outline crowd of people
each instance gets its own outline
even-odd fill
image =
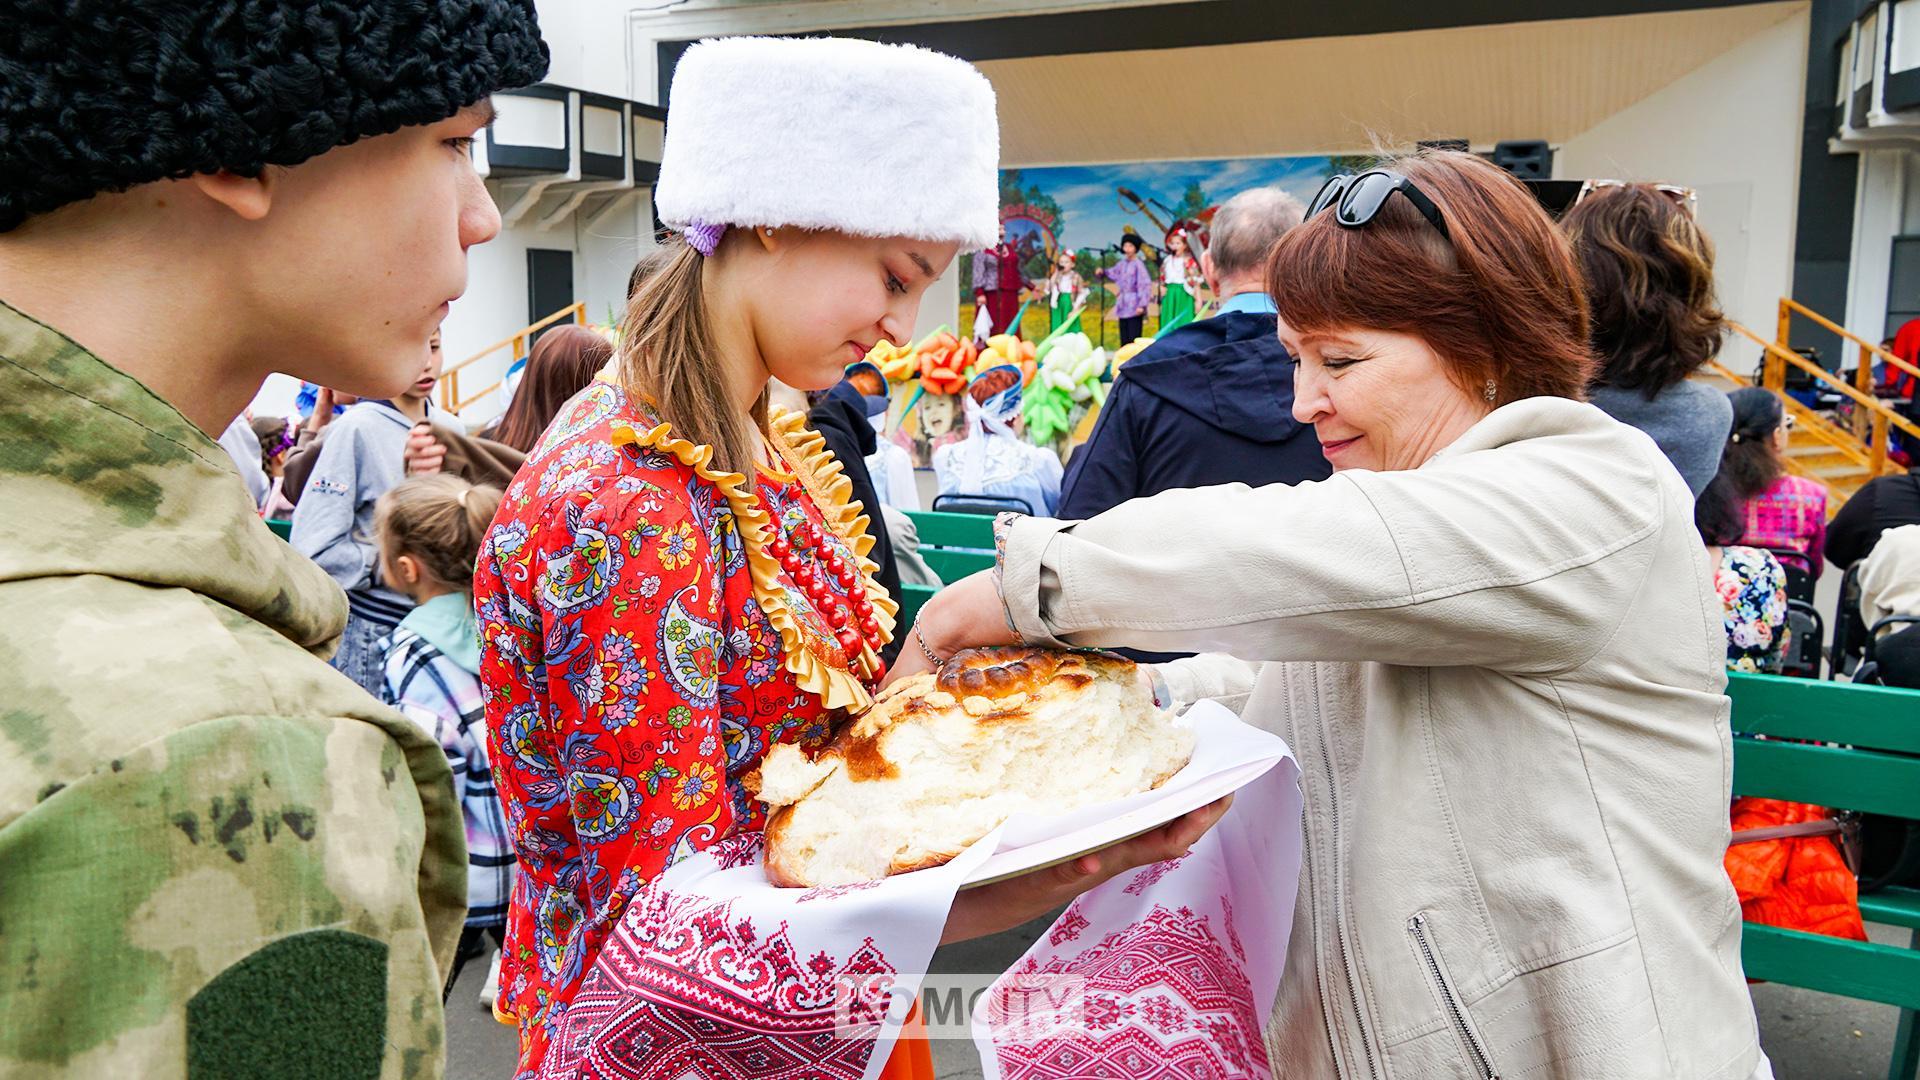
[[[375,2],[418,32],[365,35],[347,14],[304,8],[297,42],[204,16],[104,38],[54,18],[19,55],[88,55],[88,65],[17,63],[46,93],[3,96],[1,161],[29,180],[0,190],[0,653],[9,706],[0,713],[0,965],[0,1067],[94,1075],[431,1075],[445,1052],[442,994],[464,962],[488,957],[487,1005],[520,1033],[519,1077],[572,1075],[582,1061],[634,1062],[648,1049],[589,1027],[573,1004],[649,882],[689,855],[767,823],[745,780],[776,742],[816,746],[889,684],[980,646],[1129,649],[1164,705],[1217,701],[1287,740],[1302,770],[1304,868],[1265,1047],[1277,1076],[1466,1075],[1769,1077],[1740,963],[1741,900],[1726,870],[1731,763],[1724,669],[1778,670],[1788,597],[1831,559],[1857,573],[1888,681],[1897,681],[1920,600],[1920,481],[1874,480],[1827,525],[1823,490],[1784,469],[1789,413],[1771,393],[1689,381],[1723,343],[1709,244],[1686,202],[1653,185],[1599,186],[1556,223],[1511,176],[1472,154],[1430,150],[1331,178],[1311,203],[1256,189],[1221,206],[1203,251],[1183,235],[1161,269],[1169,307],[1207,287],[1218,308],[1166,332],[1119,370],[1092,436],[1067,463],[1020,440],[1020,368],[979,371],[963,396],[968,435],[933,458],[942,491],[1025,504],[994,519],[994,570],[946,585],[905,628],[895,596],[913,575],[908,471],[881,438],[887,379],[864,359],[879,341],[906,342],[926,292],[962,252],[1000,243],[995,99],[979,71],[935,53],[840,39],[704,41],[680,59],[655,205],[673,234],[636,269],[617,344],[577,326],[542,335],[502,417],[475,436],[431,402],[442,364],[437,326],[500,219],[467,154],[495,91],[538,82],[548,55],[526,0],[428,6]],[[1231,808],[1225,799],[1093,854],[958,894],[941,940],[977,938],[1038,918],[1121,873],[1181,856]],[[145,116],[177,81],[274,89],[180,104],[170,125],[70,125],[66,102]],[[1119,320],[1137,338],[1152,282],[1133,237],[1111,268]],[[234,418],[273,369],[309,384],[305,416]],[[1086,288],[1067,255],[1047,287],[1057,326],[1076,319]],[[901,1042],[885,1075],[931,1076],[924,1043]],[[811,395],[791,412],[769,403],[779,384]],[[290,544],[260,520],[290,510]]]
[[[1789,598],[1810,604],[1824,564],[1860,568],[1859,589],[1845,597],[1838,616],[1878,625],[1875,676],[1890,685],[1920,686],[1920,669],[1910,657],[1920,635],[1898,616],[1920,612],[1905,567],[1916,556],[1903,532],[1871,568],[1865,558],[1887,530],[1917,524],[1913,476],[1882,477],[1843,507],[1835,526],[1858,533],[1858,545],[1829,550],[1827,490],[1820,482],[1788,471],[1786,451],[1795,419],[1779,396],[1757,386],[1725,391],[1694,377],[1724,346],[1728,329],[1714,296],[1712,244],[1692,215],[1691,193],[1659,184],[1593,185],[1558,222],[1575,251],[1593,320],[1592,344],[1599,363],[1586,399],[1620,421],[1648,433],[1679,472],[1696,500],[1696,526],[1716,568],[1732,670],[1781,672],[1795,642],[1787,615]],[[1318,440],[1295,418],[1290,356],[1275,334],[1276,307],[1261,277],[1272,246],[1301,220],[1305,208],[1282,191],[1254,188],[1227,201],[1216,213],[1197,267],[1218,302],[1211,316],[1161,334],[1117,371],[1089,440],[1072,452],[1062,480],[1047,461],[987,442],[947,444],[934,457],[942,496],[1004,498],[1032,512],[1077,521],[1160,491],[1235,482],[1255,486],[1323,480],[1330,472]],[[963,474],[946,463],[990,456],[1001,465],[990,477]],[[1885,511],[1866,521],[1883,492],[1891,498]]]

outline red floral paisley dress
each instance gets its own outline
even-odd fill
[[[772,743],[823,741],[838,710],[864,707],[881,668],[877,649],[891,638],[896,607],[872,578],[866,523],[825,443],[796,416],[778,414],[771,423],[770,457],[749,493],[738,476],[708,469],[711,449],[682,440],[618,386],[602,380],[567,404],[510,486],[481,551],[473,589],[483,638],[482,674],[493,773],[519,863],[509,906],[498,1012],[521,1031],[520,1073],[537,1070],[553,1027],[636,888],[666,866],[764,818],[740,784]]]

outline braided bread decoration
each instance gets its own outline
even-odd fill
[[[879,694],[872,707],[845,727],[812,759],[794,745],[775,746],[748,781],[749,789],[773,808],[767,824],[767,873],[775,885],[840,885],[943,864],[1014,814],[1050,815],[1127,796],[1159,785],[1185,764],[1192,752],[1192,734],[1155,708],[1133,662],[1104,654],[1015,647],[962,650],[933,672],[900,681]]]

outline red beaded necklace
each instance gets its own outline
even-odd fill
[[[877,652],[885,642],[872,605],[865,594],[858,566],[827,544],[824,530],[817,523],[809,521],[793,536],[778,533],[767,543],[767,552],[779,561],[792,583],[807,595],[817,613],[827,622],[847,659],[849,668],[855,668],[864,642]],[[796,546],[796,539],[805,546]]]
[[[793,586],[806,596],[817,617],[825,621],[844,657],[846,670],[855,675],[870,692],[876,690],[885,671],[877,656],[887,640],[863,581],[860,560],[827,541],[827,530],[815,521],[805,521],[789,532],[778,513],[769,514],[765,552],[779,562]],[[793,480],[814,504],[817,513],[824,513],[831,500],[809,474],[806,463],[789,455],[771,438],[763,438],[761,452],[774,473]],[[871,648],[871,666],[862,659]],[[836,535],[844,546],[848,538]]]

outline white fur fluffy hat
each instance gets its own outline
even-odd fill
[[[788,226],[870,236],[902,236],[960,244],[965,251],[989,246],[997,240],[999,145],[995,94],[986,77],[964,61],[924,49],[843,38],[741,38],[705,40],[686,50],[673,76],[664,150],[654,197],[662,222],[694,236],[724,226]]]

